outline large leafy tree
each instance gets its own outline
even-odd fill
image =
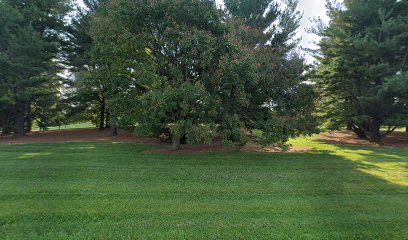
[[[2,0],[0,4],[1,17],[0,30],[0,65],[1,69],[0,86],[3,92],[1,110],[1,126],[3,134],[7,134],[13,131],[22,136],[26,130],[30,130],[33,117],[41,115],[35,110],[55,107],[53,102],[58,93],[58,81],[55,76],[59,69],[61,47],[64,42],[64,16],[70,10],[68,1],[62,0],[53,1],[41,0],[32,1],[16,0]]]
[[[226,7],[228,15],[227,20],[234,42],[241,42],[241,51],[239,64],[246,64],[242,66],[235,66],[243,69],[233,69],[229,71],[243,74],[240,79],[232,75],[228,81],[234,88],[238,88],[243,95],[239,95],[232,93],[225,97],[226,101],[222,104],[230,107],[228,113],[230,117],[224,117],[224,119],[235,119],[239,124],[249,130],[254,129],[262,130],[262,136],[259,140],[264,143],[285,143],[289,138],[302,134],[309,134],[316,131],[316,121],[313,115],[315,94],[311,85],[306,83],[303,74],[305,68],[304,61],[296,52],[298,41],[294,38],[295,32],[299,26],[301,15],[297,8],[297,1],[285,1],[285,6],[273,0],[258,0],[254,1],[244,0],[226,0]],[[238,79],[244,80],[240,83],[235,81]],[[240,107],[235,107],[240,103]]]
[[[208,97],[204,83],[214,71],[217,65],[216,57],[222,53],[216,50],[217,45],[222,43],[221,37],[224,30],[220,15],[213,1],[196,1],[179,0],[175,1],[160,1],[152,3],[148,1],[121,1],[111,2],[106,12],[101,12],[95,23],[93,34],[95,41],[93,48],[94,58],[109,76],[109,97],[108,104],[114,118],[122,123],[134,115],[133,122],[137,121],[138,127],[148,133],[158,134],[162,129],[171,129],[175,148],[179,145],[181,137],[187,134],[192,134],[192,129],[206,123],[207,114],[203,110],[209,106]],[[115,47],[110,47],[113,43]]]
[[[273,15],[261,14],[263,19],[250,23],[244,15],[234,15],[231,10],[228,14],[216,8],[215,1],[205,0],[137,1],[120,0],[108,2],[92,21],[92,57],[99,71],[103,72],[108,84],[108,106],[117,124],[132,123],[140,130],[152,134],[159,134],[167,129],[171,132],[174,149],[179,149],[181,137],[186,137],[188,142],[209,141],[217,134],[223,136],[225,143],[245,143],[249,131],[257,129],[262,130],[261,143],[283,143],[290,137],[313,132],[315,127],[311,113],[313,108],[313,94],[311,86],[305,84],[302,74],[304,69],[303,60],[294,53],[295,42],[290,39],[297,26],[298,15],[290,18],[282,17],[283,12],[290,11],[296,13],[294,5],[285,10],[273,10]],[[281,17],[286,20],[287,29],[273,30],[275,20]],[[262,11],[262,7],[254,10],[258,15]],[[256,13],[245,12],[249,17]],[[279,24],[285,25],[283,19]]]
[[[155,103],[155,112],[149,112],[148,108],[143,108],[142,120],[155,119],[153,126],[147,121],[142,121],[153,129],[160,129],[168,127],[171,129],[174,149],[179,148],[180,140],[185,135],[189,142],[200,141],[209,141],[215,132],[215,127],[211,112],[216,105],[210,91],[209,86],[220,58],[225,50],[223,45],[225,41],[223,35],[226,30],[222,23],[222,19],[213,1],[193,1],[184,0],[180,1],[165,1],[154,6],[152,12],[154,17],[151,22],[151,29],[154,33],[150,36],[152,54],[157,76],[156,82],[140,100],[145,107],[151,103]]]
[[[324,93],[323,100],[327,116],[336,128],[346,123],[358,136],[375,141],[379,141],[387,134],[393,131],[396,127],[407,126],[408,122],[406,95],[406,72],[408,68],[408,5],[407,1],[383,0],[345,0],[343,6],[329,3],[329,13],[331,20],[329,26],[320,31],[322,38],[320,43],[321,53],[316,73],[319,90]],[[388,131],[384,133],[380,131],[382,127],[388,127]]]

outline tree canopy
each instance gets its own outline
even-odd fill
[[[243,145],[251,138],[262,144],[282,144],[292,137],[316,132],[316,120],[314,112],[316,94],[311,84],[306,81],[304,60],[298,53],[298,42],[294,37],[301,17],[296,0],[277,1],[271,0],[227,0],[223,9],[217,8],[214,0],[84,0],[86,8],[73,8],[68,0],[49,1],[37,0],[33,1],[1,1],[2,23],[0,31],[1,41],[1,66],[0,101],[2,114],[0,118],[2,133],[7,134],[13,132],[21,134],[29,130],[33,118],[43,128],[63,118],[78,118],[94,121],[102,131],[107,125],[115,135],[118,127],[133,129],[136,133],[172,139],[174,149],[178,149],[181,142],[210,142],[215,138],[221,138],[226,144]],[[73,76],[62,82],[58,74],[64,69]]]
[[[258,129],[264,132],[258,141],[265,143],[283,143],[290,137],[315,132],[315,122],[312,115],[314,93],[311,86],[306,84],[302,74],[304,70],[303,60],[294,51],[296,44],[291,38],[298,25],[299,13],[293,10],[296,2],[290,1],[289,9],[265,8],[271,6],[271,1],[266,1],[251,9],[234,10],[236,4],[241,5],[246,3],[226,2],[227,12],[217,9],[214,1],[173,0],[169,1],[135,1],[122,0],[107,3],[93,20],[92,38],[94,42],[91,53],[99,71],[103,71],[109,83],[108,106],[117,125],[133,125],[140,131],[148,134],[159,135],[169,129],[173,138],[174,148],[178,148],[181,138],[186,138],[190,142],[202,141],[208,142],[216,135],[221,134],[226,143],[246,143],[248,132]],[[279,22],[283,28],[278,32],[272,29],[278,28],[273,25],[279,18],[286,19]],[[267,13],[256,20],[248,18],[263,11]],[[289,18],[288,12],[295,15]]]
[[[1,90],[0,125],[3,134],[8,134],[12,132],[22,135],[31,129],[32,120],[35,119],[40,125],[51,118],[52,112],[56,112],[56,100],[58,96],[58,87],[59,83],[57,73],[63,58],[61,49],[64,44],[65,26],[63,18],[70,8],[68,1],[63,0],[51,1],[2,0],[0,4],[0,86]]]
[[[379,141],[388,133],[397,127],[407,126],[408,122],[406,91],[406,86],[408,50],[408,5],[407,1],[383,0],[344,0],[344,6],[340,6],[333,3],[329,6],[329,13],[331,20],[329,26],[319,33],[323,38],[320,44],[321,54],[318,58],[320,63],[316,69],[316,77],[318,85],[318,91],[322,93],[326,115],[331,121],[332,125],[336,127],[346,124],[361,137],[368,138],[373,141]],[[382,127],[387,127],[388,131],[384,133],[380,131]]]

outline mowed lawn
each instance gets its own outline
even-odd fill
[[[292,143],[312,148],[308,153],[257,154],[241,153],[173,154],[164,155],[153,154],[150,146],[113,143],[75,143],[19,145],[0,145],[0,239],[234,239],[408,239],[408,149],[378,148],[325,144],[315,140],[299,139]]]
[[[95,127],[94,124],[93,124],[89,122],[81,122],[79,123],[73,123],[66,125],[56,126],[48,127],[47,131],[68,130],[75,129],[84,129],[91,128]],[[34,126],[32,130],[35,132],[41,131],[38,126]]]

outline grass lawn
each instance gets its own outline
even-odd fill
[[[47,131],[65,130],[76,129],[93,128],[95,128],[95,125],[89,122],[83,122],[79,123],[74,123],[66,125],[63,125],[59,127],[58,126],[48,127]],[[37,127],[39,126],[34,126],[33,129],[33,131],[39,131],[41,130]]]
[[[0,145],[0,239],[210,239],[408,239],[408,149],[378,148],[333,145],[305,139],[297,139],[292,144],[307,146],[314,150],[306,153],[268,154],[220,153],[188,155],[163,155],[147,153],[150,147],[141,145],[102,143],[75,143],[19,145]]]

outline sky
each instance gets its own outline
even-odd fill
[[[299,31],[299,35],[303,38],[301,43],[303,47],[313,48],[317,46],[312,42],[320,40],[315,34],[307,33],[307,29],[313,27],[312,19],[320,17],[324,21],[328,21],[328,18],[326,14],[325,4],[325,0],[299,0],[299,8],[303,13],[303,17]]]

